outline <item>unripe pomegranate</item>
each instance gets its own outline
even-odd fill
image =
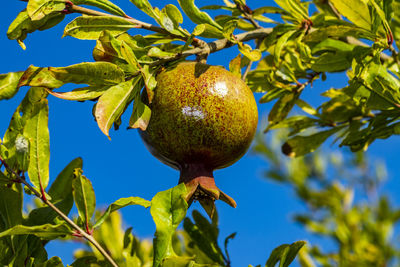
[[[180,171],[180,183],[185,183],[188,190],[187,200],[190,204],[194,200],[198,200],[209,214],[213,212],[215,199],[221,199],[236,208],[236,202],[217,188],[214,181],[213,170],[229,166],[241,158],[249,147],[256,131],[258,116],[256,103],[253,94],[246,84],[238,77],[221,67],[194,62],[184,62],[170,69],[162,71],[157,77],[157,85],[153,99],[150,105],[152,112],[149,124],[146,131],[140,131],[141,136],[150,152],[162,162]]]

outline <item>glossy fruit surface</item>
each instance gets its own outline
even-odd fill
[[[208,65],[195,62],[184,62],[162,72],[157,77],[157,86],[154,93],[154,97],[150,106],[152,113],[146,131],[139,131],[147,147],[153,155],[166,164],[180,171],[180,183],[185,183],[188,190],[187,199],[189,204],[194,200],[199,200],[211,218],[215,209],[214,200],[220,199],[232,206],[237,207],[235,201],[220,190],[215,184],[212,170],[226,167],[232,164],[242,157],[250,145],[256,131],[258,118],[257,107],[253,94],[246,84],[238,77],[221,67]]]
[[[150,121],[146,131],[140,133],[152,154],[165,163],[181,171],[186,165],[200,164],[212,170],[229,166],[239,159],[247,150],[255,134],[258,119],[256,102],[251,91],[242,80],[230,72],[219,66],[212,66],[194,62],[184,62],[173,68],[158,74],[154,98],[150,106],[152,112]]]

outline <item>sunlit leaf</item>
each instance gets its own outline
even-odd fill
[[[112,14],[121,16],[125,16],[125,14],[123,10],[121,8],[110,1],[108,0],[73,0],[72,2],[77,5],[85,5],[94,6],[104,10]]]
[[[63,20],[65,15],[60,13],[51,14],[38,21],[32,21],[28,14],[27,9],[21,11],[14,20],[9,27],[7,33],[7,37],[12,40],[17,40],[20,45],[24,50],[26,48],[22,41],[26,39],[28,33],[31,33],[37,30],[43,30],[48,29],[56,25]]]
[[[29,118],[27,118],[24,130],[24,136],[29,140],[30,146],[30,157],[28,171],[29,178],[33,185],[38,188],[43,189],[47,187],[49,180],[49,171],[50,149],[48,122],[48,103],[47,99],[41,99],[40,101],[33,103],[32,113]]]
[[[0,100],[13,98],[12,97],[18,92],[18,84],[23,72],[10,72],[12,73],[4,74],[0,74]]]
[[[152,200],[150,211],[156,225],[156,229],[154,241],[154,259],[153,266],[157,267],[162,264],[163,259],[174,255],[172,244],[172,237],[177,227],[186,215],[188,205],[185,199],[186,186],[182,183],[177,186],[168,190],[157,193]]]
[[[312,64],[311,69],[317,72],[338,72],[347,70],[351,65],[351,53],[338,51],[338,52],[334,53],[328,52],[323,54]]]
[[[241,76],[241,56],[240,54],[230,61],[229,66],[229,70],[238,77],[240,78]]]
[[[83,16],[75,19],[67,25],[64,31],[64,36],[71,36],[79,39],[88,40],[95,40],[99,38],[103,30],[107,30],[114,36],[121,33],[125,32],[130,29],[136,27],[136,24],[125,19],[120,17],[114,16]]]
[[[179,3],[181,7],[184,12],[194,23],[199,24],[209,24],[216,28],[222,31],[222,27],[211,18],[207,13],[202,11],[195,5],[194,0],[178,0]]]
[[[361,0],[331,0],[331,2],[339,12],[341,14],[347,18],[348,20],[352,22],[358,26],[368,30],[370,30],[371,26],[371,20],[368,6],[365,1]]]
[[[100,97],[97,103],[95,110],[95,117],[99,127],[106,136],[109,137],[109,130],[115,121],[120,117],[126,106],[133,98],[135,90],[140,90],[141,77],[139,76],[130,80],[111,87]]]
[[[111,213],[127,206],[134,205],[138,205],[142,206],[146,208],[150,207],[151,203],[151,202],[142,198],[138,197],[129,197],[127,198],[121,198],[116,201],[110,205],[108,207],[101,217],[99,218],[93,227],[93,228],[97,228],[98,227],[109,217]]]
[[[28,4],[27,5],[27,10],[28,14],[32,21],[35,21],[40,20],[52,13],[56,12],[60,12],[66,8],[66,4],[65,0],[29,0]]]
[[[160,22],[160,18],[159,12],[158,8],[157,11],[152,7],[148,0],[130,0],[133,4],[148,15],[153,18],[158,22]]]

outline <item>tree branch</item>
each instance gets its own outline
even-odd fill
[[[87,233],[76,224],[66,215],[61,211],[52,203],[47,199],[38,191],[34,188],[23,178],[10,168],[6,162],[0,156],[0,161],[7,170],[7,171],[11,173],[15,176],[15,180],[19,183],[23,184],[37,197],[42,200],[42,202],[48,206],[53,210],[66,222],[73,228],[82,236],[95,246],[99,251],[105,258],[113,267],[119,267],[116,263],[112,258],[98,242],[94,238],[94,237]]]

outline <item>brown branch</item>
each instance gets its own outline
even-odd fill
[[[0,161],[7,170],[8,172],[12,173],[15,177],[15,181],[23,184],[37,197],[42,200],[42,202],[48,206],[53,210],[66,222],[73,228],[83,237],[93,244],[105,258],[113,267],[119,267],[116,263],[112,258],[98,242],[94,238],[94,237],[89,234],[82,229],[76,224],[66,215],[61,211],[38,191],[34,188],[23,178],[8,166],[8,165],[0,156]]]

